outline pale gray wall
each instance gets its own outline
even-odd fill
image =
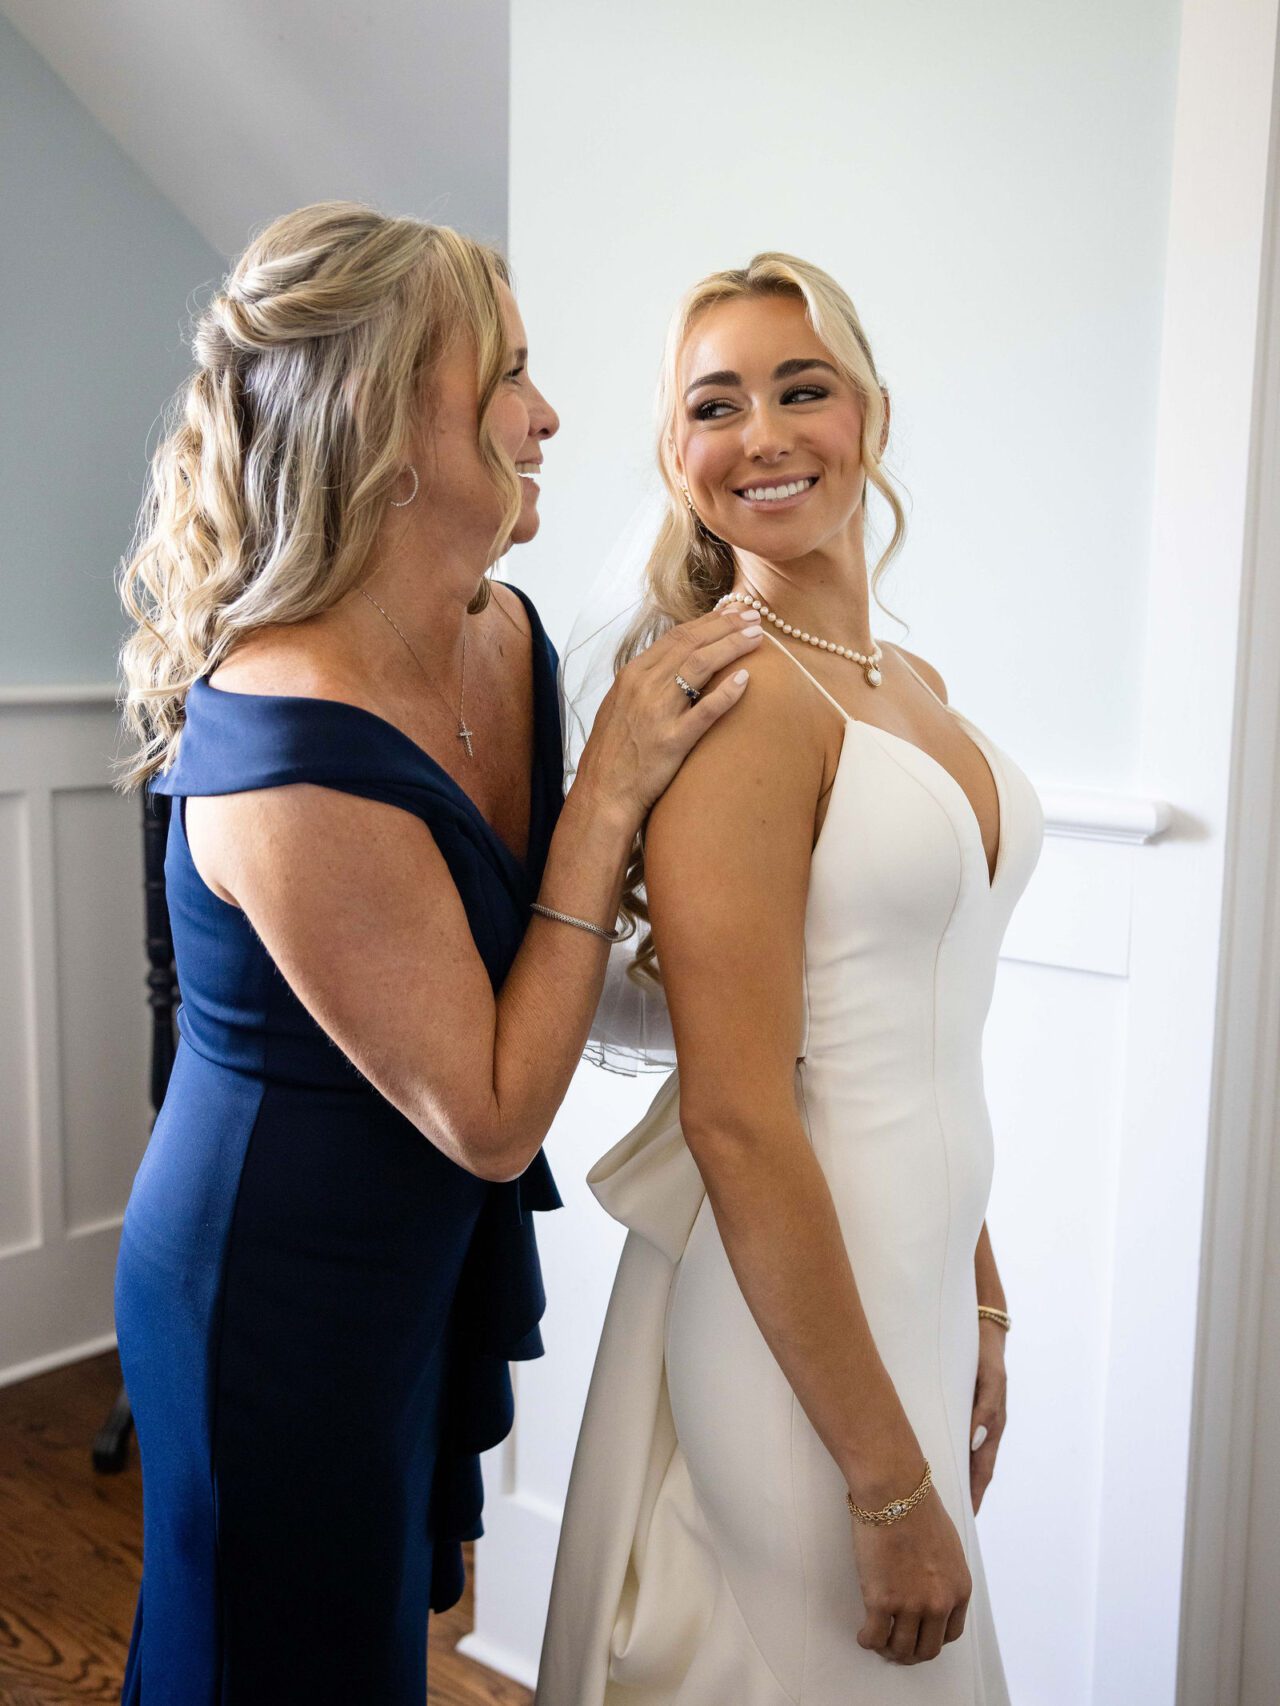
[[[502,241],[507,219],[509,0],[365,0],[357,7],[340,0],[240,0],[215,6],[200,0],[0,0],[1,11],[150,180],[221,254],[238,255],[251,230],[285,211],[320,199],[353,197],[393,213],[446,222],[485,240]]]
[[[0,356],[5,404],[0,412],[0,686],[111,681],[122,622],[113,582],[116,565],[129,540],[159,413],[190,367],[183,341],[191,297],[221,276],[225,262],[148,182],[8,22],[0,17],[0,291]]]

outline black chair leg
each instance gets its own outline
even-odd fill
[[[133,1429],[133,1420],[127,1392],[122,1386],[109,1415],[95,1437],[92,1450],[93,1467],[97,1472],[105,1474],[121,1472],[127,1466],[129,1442]]]
[[[151,1095],[154,1116],[163,1100],[175,1054],[174,1017],[178,996],[164,878],[164,863],[171,804],[169,797],[142,790],[142,829],[143,837],[148,1001],[152,1011]],[[123,1386],[106,1420],[95,1437],[92,1452],[93,1467],[100,1473],[118,1473],[126,1466],[133,1421],[128,1395]]]

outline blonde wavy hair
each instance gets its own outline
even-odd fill
[[[489,562],[505,550],[521,506],[519,476],[488,430],[488,410],[506,367],[507,354],[498,284],[511,278],[500,254],[449,227],[387,216],[357,203],[325,202],[304,207],[269,224],[247,248],[195,325],[192,344],[196,370],[177,397],[153,462],[130,556],[120,566],[119,593],[134,627],[122,647],[123,714],[136,747],[122,762],[119,786],[128,790],[172,764],[180,743],[187,691],[246,635],[273,625],[296,623],[329,609],[360,585],[421,410],[422,389],[446,351],[465,338],[477,352],[479,450],[504,509]],[[482,577],[468,609],[477,612],[489,601],[489,581]]]
[[[696,320],[714,305],[746,297],[788,296],[802,301],[810,325],[860,399],[863,416],[860,453],[867,486],[881,494],[892,516],[892,531],[870,574],[871,595],[891,615],[878,596],[879,584],[906,536],[906,513],[902,502],[881,461],[880,448],[886,420],[886,393],[854,302],[831,276],[813,264],[782,252],[761,252],[744,268],[712,273],[693,286],[677,306],[669,325],[657,394],[658,463],[669,501],[646,570],[646,598],[615,654],[617,670],[671,626],[704,614],[733,586],[737,562],[733,548],[705,527],[687,505],[675,461],[675,427],[679,400],[679,362],[687,338]],[[643,929],[629,974],[637,982],[661,983],[644,891],[644,845],[641,831],[629,861],[621,911]]]

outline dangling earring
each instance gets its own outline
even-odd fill
[[[691,497],[687,483],[681,480],[681,489],[687,506],[695,521],[699,519]]]
[[[407,467],[413,478],[413,489],[409,497],[404,500],[391,500],[391,507],[407,507],[415,500],[419,490],[419,478],[416,468],[413,464],[406,464]]]

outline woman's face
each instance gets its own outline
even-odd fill
[[[467,554],[488,551],[501,520],[501,503],[480,453],[475,353],[470,342],[461,340],[440,359],[431,377],[424,410],[423,493],[435,527]],[[559,418],[530,380],[527,367],[527,338],[512,291],[502,283],[498,285],[507,344],[506,367],[489,410],[489,426],[494,443],[511,458],[521,476],[522,506],[511,535],[511,544],[531,541],[538,529],[538,487],[534,475],[542,462],[542,443],[558,430]]]
[[[539,526],[537,473],[542,463],[542,443],[559,429],[559,417],[532,383],[527,369],[528,340],[518,306],[508,285],[498,283],[508,347],[508,367],[489,412],[494,440],[511,456],[521,477],[522,507],[510,541],[514,544],[527,542],[535,536]]]
[[[834,541],[859,517],[864,485],[860,451],[863,420],[862,402],[810,325],[802,301],[788,294],[742,297],[706,308],[690,327],[678,363],[678,399],[674,433],[676,460],[696,510],[707,528],[731,545],[771,562],[793,561]]]

